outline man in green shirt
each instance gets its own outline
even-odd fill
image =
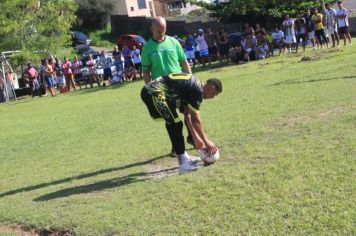
[[[180,73],[184,72],[188,74],[192,74],[191,69],[185,55],[184,51],[180,44],[175,38],[165,35],[166,31],[166,20],[162,17],[157,17],[153,19],[151,29],[152,33],[152,37],[145,45],[142,50],[141,61],[143,73],[143,77],[145,82],[145,89],[150,90],[150,85],[152,81],[162,76],[174,73]],[[181,121],[176,123],[166,123],[166,128],[172,144],[172,152],[173,154],[176,150],[175,146],[177,145],[175,140],[178,132],[183,138],[183,122]],[[182,153],[176,153],[179,159]]]

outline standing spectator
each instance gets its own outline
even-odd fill
[[[51,65],[52,69],[52,75],[54,87],[54,88],[55,93],[57,88],[58,90],[58,86],[56,78],[56,70],[55,65],[54,58],[50,58],[49,60],[48,58],[48,63],[50,67]]]
[[[183,49],[184,46],[184,42],[186,42],[182,39],[177,36],[179,35],[174,35],[174,38],[179,42]]]
[[[335,42],[337,42],[337,46],[339,46],[339,36],[337,32],[336,17],[336,10],[332,8],[331,8],[329,3],[327,3],[325,4],[326,12],[326,27],[331,39],[332,39],[333,47],[335,47]]]
[[[193,38],[195,42],[194,45],[194,52],[196,64],[200,64],[202,63],[199,50],[198,35],[195,33],[194,32],[194,36]]]
[[[114,64],[117,69],[122,70],[122,52],[118,50],[118,47],[116,46],[115,45],[114,50],[112,53],[113,61],[114,59]]]
[[[62,63],[57,57],[55,60],[55,68],[56,78],[57,90],[61,93],[67,92],[66,82],[65,79],[62,67]]]
[[[295,45],[296,41],[295,33],[294,28],[294,20],[289,17],[289,14],[285,14],[285,19],[283,22],[283,29],[285,36],[285,40],[287,45],[288,53],[291,53],[292,47]]]
[[[109,80],[109,83],[111,83],[112,75],[111,67],[112,61],[110,57],[107,57],[104,51],[101,51],[101,56],[100,54],[99,62],[102,67],[103,71],[103,76],[104,76],[103,80]],[[103,82],[103,86],[106,86],[105,82]]]
[[[93,58],[92,54],[89,54],[88,59],[86,63],[87,67],[88,65],[89,73],[89,79],[90,87],[93,88],[93,81],[94,81],[100,86],[99,78],[97,76],[96,66],[96,62]]]
[[[298,14],[296,16],[295,24],[294,24],[296,35],[296,52],[298,52],[298,48],[299,48],[300,41],[302,41],[303,52],[305,52],[305,49],[307,41],[307,28],[305,24],[305,19],[300,16],[302,15]]]
[[[45,77],[45,59],[41,59],[41,64],[39,68],[40,83],[43,87],[44,92],[44,96],[47,96],[47,91]]]
[[[140,77],[141,79],[142,77],[142,73],[141,58],[141,54],[140,56],[141,52],[140,49],[139,49],[135,47],[137,46],[133,45],[132,51],[132,55],[135,71],[136,69],[136,73],[139,73]]]
[[[124,45],[123,46],[122,55],[124,58],[124,66],[125,68],[129,68],[129,67],[133,66],[132,58],[131,49],[130,50],[126,44]]]
[[[222,29],[218,32],[217,39],[219,50],[219,54],[221,64],[225,59],[228,63],[229,44],[228,43],[228,36],[224,29]]]
[[[74,76],[71,67],[72,69],[72,63],[70,61],[67,57],[64,57],[64,64],[63,62],[62,67],[64,74],[68,91],[70,91],[70,87],[72,84],[73,89],[76,90],[76,85],[74,80]]]
[[[81,61],[78,58],[78,56],[75,56],[72,66],[75,80],[76,83],[79,84],[80,90],[81,88],[81,82],[85,80],[84,79],[82,76],[82,66],[83,66]],[[85,82],[85,87],[87,87],[86,83]]]
[[[343,1],[338,1],[338,8],[336,11],[336,15],[338,27],[339,35],[343,35],[342,36],[344,40],[344,44],[346,47],[346,37],[349,41],[350,45],[352,45],[351,37],[350,35],[349,28],[348,15],[348,11],[347,9],[343,7]]]
[[[32,98],[37,94],[39,97],[43,97],[42,96],[40,89],[40,85],[37,79],[38,72],[37,71],[32,65],[29,61],[28,66],[28,67],[25,71],[25,75],[29,80],[30,89]]]
[[[196,62],[195,57],[195,51],[194,47],[195,41],[191,35],[189,34],[187,34],[184,44],[185,54],[186,52],[186,57],[188,61],[188,62],[192,64],[192,67],[194,70]]]
[[[327,48],[328,46],[328,44],[324,29],[323,20],[323,15],[320,13],[318,13],[318,9],[314,8],[313,11],[312,21],[314,22],[315,32],[316,37],[319,44],[322,49],[323,47],[323,43],[322,38],[326,44]]]
[[[284,32],[278,27],[280,26],[276,26],[273,32],[272,33],[272,40],[273,38],[271,50],[272,52],[272,57],[274,54],[274,49],[277,48],[279,49],[279,55],[281,54],[282,50],[283,49],[285,44],[284,41]]]
[[[174,73],[182,73],[182,67],[184,72],[191,74],[192,72],[183,50],[178,41],[172,37],[165,35],[166,31],[166,20],[162,17],[157,17],[153,19],[151,28],[152,34],[152,38],[144,45],[142,52],[142,61],[143,77],[145,82],[145,86],[141,91],[141,98],[145,101],[143,97],[151,87],[151,82],[162,76]],[[166,123],[166,128],[172,145],[171,156],[175,156],[178,155],[178,160],[180,164],[186,168],[186,170],[195,170],[196,168],[191,162],[188,155],[185,151],[185,148],[183,132],[183,121],[177,120],[171,123]],[[192,144],[192,136],[188,135],[187,141]]]
[[[310,10],[308,9],[305,14],[305,19],[308,32],[308,38],[311,42],[314,50],[318,49],[317,48],[317,44],[319,43],[315,40],[315,28],[314,23],[312,19],[312,15]]]
[[[206,64],[207,61],[208,63],[209,55],[208,46],[206,38],[204,33],[202,29],[199,29],[198,32],[198,36],[197,40],[199,45],[199,50],[201,61],[204,67]]]
[[[54,95],[55,97],[54,85],[54,81],[53,76],[54,72],[53,67],[51,64],[49,64],[48,60],[45,60],[44,67],[45,65],[45,80],[47,84],[47,87],[51,94],[53,98]]]
[[[206,37],[208,45],[209,57],[209,65],[210,65],[212,60],[215,58],[217,59],[219,56],[217,45],[217,41],[216,34],[215,35],[209,27],[207,30],[207,32]]]

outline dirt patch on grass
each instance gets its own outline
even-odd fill
[[[52,230],[54,231],[47,230],[43,230],[35,228],[32,228],[28,226],[18,225],[11,225],[0,223],[0,234],[3,233],[12,234],[20,236],[67,236],[74,235],[69,232],[70,231],[60,230]]]
[[[147,179],[153,178],[158,179],[174,175],[178,173],[178,167],[176,166],[164,166],[156,164],[152,164],[154,165],[149,165],[148,170],[150,171],[146,174],[145,178],[149,178]]]
[[[316,54],[312,56],[303,56],[299,62],[306,62],[318,60],[320,60],[324,57],[320,54]]]

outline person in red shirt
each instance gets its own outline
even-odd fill
[[[30,87],[31,95],[33,99],[36,94],[40,97],[42,97],[42,95],[40,89],[40,85],[37,79],[38,74],[37,70],[33,67],[31,63],[29,61],[27,69],[25,71],[24,76],[28,78]]]

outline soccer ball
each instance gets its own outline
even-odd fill
[[[219,158],[220,156],[220,152],[218,148],[218,150],[215,154],[211,155],[207,152],[206,148],[203,148],[199,150],[199,154],[202,161],[206,164],[212,164],[216,162]]]

